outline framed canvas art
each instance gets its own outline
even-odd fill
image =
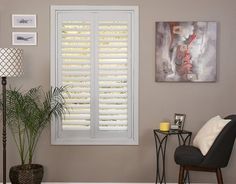
[[[13,14],[12,17],[12,27],[15,28],[36,28],[36,15],[34,14]]]
[[[216,22],[211,22],[189,21],[187,22],[156,22],[156,34],[155,67],[155,78],[156,82],[212,82],[216,81],[216,46],[217,30],[217,26]]]
[[[12,45],[37,45],[37,33],[35,32],[13,32],[12,35]]]

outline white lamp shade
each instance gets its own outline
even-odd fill
[[[23,74],[22,62],[23,58],[23,50],[18,48],[0,48],[0,77],[14,77],[19,76]]]

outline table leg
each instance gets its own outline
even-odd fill
[[[165,167],[165,159],[166,151],[166,147],[168,136],[169,135],[165,135],[162,139],[154,132],[155,141],[156,149],[156,179],[155,183],[157,184],[157,183],[159,179],[160,184],[164,183],[165,184],[166,184]],[[160,166],[161,167],[162,165],[162,170],[161,170]]]

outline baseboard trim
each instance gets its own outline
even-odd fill
[[[156,182],[152,183],[130,183],[126,182],[126,183],[124,181],[124,183],[108,182],[42,182],[42,184],[156,184],[154,183]],[[190,183],[193,184],[215,184],[213,183]],[[179,184],[177,183],[165,183],[168,184]],[[159,184],[158,182],[157,184]]]
[[[124,183],[108,182],[42,182],[42,184],[156,184],[154,183]],[[190,183],[193,184],[214,184],[212,183]],[[165,183],[168,184],[178,184],[176,183]],[[12,184],[9,182],[7,182],[7,184]],[[1,184],[2,184],[2,182],[0,183]],[[157,184],[159,184],[158,182]]]
[[[88,182],[42,182],[42,184],[156,184],[154,183],[123,183],[107,182],[102,182],[98,183]],[[190,183],[193,184],[215,184],[213,183]],[[165,183],[168,184],[179,184],[177,183]],[[159,184],[161,183],[156,183]]]
[[[153,183],[130,183],[126,182],[128,183],[124,183],[108,182],[97,182],[99,183],[95,182],[97,183],[93,182],[95,183],[91,182],[42,182],[42,184],[155,184],[155,182]],[[213,183],[190,183],[193,184],[215,184]],[[165,183],[168,184],[179,184],[177,183]],[[156,183],[159,184],[161,183]]]

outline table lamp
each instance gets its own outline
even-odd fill
[[[2,79],[2,89],[3,115],[2,113],[3,119],[2,135],[3,151],[3,184],[6,184],[6,139],[7,141],[6,132],[6,91],[7,77],[17,77],[23,74],[22,65],[22,59],[23,51],[22,49],[14,48],[0,48],[0,76]]]

